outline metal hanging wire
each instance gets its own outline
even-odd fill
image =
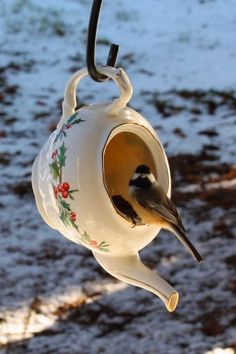
[[[96,40],[99,16],[102,3],[102,0],[94,0],[92,5],[89,23],[88,32],[87,43],[86,58],[88,73],[92,79],[98,82],[104,82],[109,78],[103,75],[97,70],[95,62],[96,62]],[[112,44],[109,52],[106,65],[114,67],[116,62],[117,54],[118,56],[119,45]]]

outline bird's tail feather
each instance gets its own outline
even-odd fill
[[[186,235],[178,226],[174,225],[172,225],[172,230],[175,234],[179,240],[193,257],[200,263],[203,262],[203,259],[191,242],[188,239]]]

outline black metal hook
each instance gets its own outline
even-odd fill
[[[92,79],[98,82],[102,82],[107,80],[108,78],[97,71],[95,63],[96,54],[95,56],[96,36],[98,24],[98,21],[102,0],[94,0],[92,5],[90,17],[88,30],[87,45],[86,57],[88,73]],[[110,48],[106,65],[114,67],[116,60],[119,48],[119,46],[113,43]]]

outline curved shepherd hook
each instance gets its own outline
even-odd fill
[[[87,46],[86,57],[88,73],[92,79],[98,82],[102,82],[107,80],[109,78],[97,71],[95,63],[96,54],[95,56],[96,36],[98,24],[98,21],[102,0],[94,0],[92,5],[89,23],[87,42]],[[112,44],[109,53],[106,66],[113,66],[114,68],[119,48],[119,46],[115,44]]]

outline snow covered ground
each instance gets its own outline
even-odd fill
[[[152,123],[166,148],[171,168],[173,181],[173,197],[181,211],[191,239],[206,260],[200,267],[192,260],[174,237],[164,232],[142,251],[141,256],[147,265],[156,270],[179,290],[181,302],[174,313],[167,313],[161,301],[152,294],[117,281],[102,270],[87,250],[67,240],[44,224],[36,209],[31,190],[30,179],[32,162],[60,117],[63,92],[66,81],[73,72],[85,65],[86,32],[91,4],[89,0],[46,1],[32,0],[0,0],[0,114],[1,118],[0,141],[1,192],[0,203],[0,354],[48,354],[52,353],[65,354],[124,354],[235,354],[236,323],[235,230],[236,168],[235,164],[236,128],[236,0],[199,0],[143,1],[128,0],[104,1],[98,35],[97,62],[105,63],[110,42],[121,45],[117,66],[122,66],[128,73],[134,88],[132,107],[141,112]],[[90,103],[109,100],[118,94],[113,83],[97,84],[87,77],[78,88],[79,103]]]

